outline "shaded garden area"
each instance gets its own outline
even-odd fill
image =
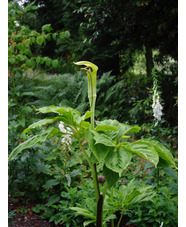
[[[9,72],[8,79],[9,137],[8,141],[9,163],[8,169],[9,173],[9,226],[78,226],[141,227],[178,226],[178,187],[177,167],[178,163],[178,119],[177,115],[178,101],[177,16],[177,2],[160,0],[99,1],[82,0],[76,1],[42,0],[10,1],[8,5],[9,16],[8,49]]]

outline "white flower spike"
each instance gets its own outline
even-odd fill
[[[153,116],[157,119],[157,123],[156,121],[155,126],[157,126],[159,121],[161,120],[161,117],[163,114],[162,110],[163,110],[162,104],[161,106],[159,99],[160,101],[160,98],[157,87],[157,79],[154,74],[154,79],[153,92],[154,90],[153,98],[153,102],[152,106],[154,115],[153,113]]]
[[[63,137],[61,141],[63,143],[69,146],[71,144],[72,144],[71,136],[69,135],[63,135]],[[59,126],[58,126],[61,132],[66,133],[70,133],[71,135],[71,131],[72,132],[70,128],[68,127],[65,129],[64,123],[60,121],[60,122]]]

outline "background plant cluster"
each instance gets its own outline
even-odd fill
[[[9,1],[9,84],[8,88],[9,98],[9,142],[8,147],[9,153],[29,136],[22,134],[24,128],[40,119],[40,115],[35,113],[35,108],[52,105],[61,106],[67,106],[75,108],[83,114],[89,107],[87,92],[87,79],[84,72],[78,70],[71,62],[85,58],[96,63],[99,67],[97,86],[96,115],[96,120],[115,119],[128,124],[139,125],[142,129],[133,140],[144,138],[157,139],[170,149],[173,155],[177,160],[177,49],[172,47],[176,44],[177,33],[176,26],[177,5],[175,3],[167,5],[166,1],[130,1],[126,3],[110,1],[95,1],[93,5],[91,1],[38,1],[26,1],[23,8],[15,1]],[[93,203],[90,199],[93,194],[93,186],[90,180],[90,173],[87,162],[82,159],[82,154],[75,142],[69,147],[62,144],[60,138],[54,137],[52,141],[47,141],[43,144],[39,144],[24,151],[13,160],[9,166],[9,193],[14,200],[27,204],[34,201],[33,211],[50,221],[62,226],[80,226],[87,218],[75,214],[69,207],[78,207],[93,209]],[[138,226],[159,226],[163,222],[165,226],[177,226],[177,173],[170,169],[161,167],[157,169],[151,166],[149,162],[133,156],[133,161],[123,173],[118,181],[116,189],[118,189],[123,185],[127,186],[131,180],[135,179],[136,186],[151,185],[157,194],[151,201],[131,207],[126,213],[128,223],[134,223]],[[153,66],[156,73],[161,94],[164,115],[159,125],[155,128],[152,109],[152,89],[153,81],[152,76],[147,74],[147,49],[152,49]],[[113,206],[116,210],[116,217],[120,216],[121,211],[116,201]],[[104,184],[105,179],[103,173],[99,172],[98,177],[100,184]],[[157,22],[152,16],[156,14]],[[145,31],[141,29],[144,25]],[[154,26],[151,26],[153,20]],[[143,16],[147,15],[148,19]]]

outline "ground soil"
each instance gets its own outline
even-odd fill
[[[37,214],[33,213],[31,208],[35,205],[31,204],[27,205],[24,205],[19,202],[16,203],[12,201],[12,200],[9,196],[8,201],[8,212],[12,211],[13,213],[13,210],[16,215],[12,218],[9,218],[8,222],[10,227],[55,227],[56,225],[52,223],[47,222],[47,221],[40,218]],[[24,207],[24,211],[21,211],[21,207]]]
[[[22,201],[17,202],[13,202],[13,201],[9,196],[8,201],[8,212],[14,211],[15,215],[16,214],[13,218],[9,218],[8,223],[9,221],[9,227],[59,227],[64,225],[57,224],[59,225],[55,225],[54,223],[49,223],[48,221],[44,220],[34,213],[33,212],[31,208],[35,206],[33,203],[26,205],[21,202]],[[124,217],[120,224],[120,227],[136,227],[134,224],[125,226],[127,225],[124,224],[128,222],[128,217]],[[115,223],[115,227],[117,226],[117,223]],[[24,206],[24,210],[22,209]]]

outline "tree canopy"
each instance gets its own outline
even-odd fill
[[[150,64],[152,64],[150,57],[152,48],[157,48],[160,52],[160,59],[167,54],[177,60],[177,26],[178,22],[177,13],[177,1],[157,0],[136,0],[138,1],[131,0],[127,1],[117,0],[98,0],[94,1],[86,0],[72,1],[74,2],[55,0],[27,0],[27,2],[32,2],[40,8],[36,9],[34,22],[28,17],[24,18],[25,22],[33,29],[38,29],[45,24],[51,24],[55,32],[66,29],[70,31],[72,37],[66,43],[58,41],[57,46],[54,42],[50,42],[44,50],[45,54],[59,56],[63,56],[67,60],[75,53],[78,57],[89,59],[97,64],[99,61],[100,69],[106,71],[113,70],[114,74],[119,74],[121,67],[125,70],[132,64],[131,59],[132,53],[137,49],[141,50],[145,45],[146,51],[146,57]],[[125,55],[124,63],[122,63],[121,55]],[[60,48],[63,44],[63,50]]]

